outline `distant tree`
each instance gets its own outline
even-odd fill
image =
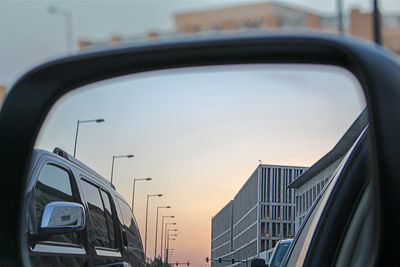
[[[148,258],[147,265],[147,267],[162,267],[163,265],[162,261],[160,257],[157,257],[155,260],[151,259]],[[171,265],[167,263],[166,262],[165,267],[171,267]]]

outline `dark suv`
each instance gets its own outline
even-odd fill
[[[28,223],[27,241],[30,265],[39,266],[144,266],[145,262],[141,237],[130,207],[121,195],[117,193],[113,185],[90,168],[61,149],[56,148],[52,153],[44,150],[34,149],[27,183],[25,216]]]

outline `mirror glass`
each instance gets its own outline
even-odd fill
[[[200,67],[155,71],[116,78],[88,85],[64,96],[55,104],[43,125],[35,146],[37,152],[48,155],[47,161],[56,161],[68,175],[73,196],[67,196],[84,205],[89,219],[83,234],[76,237],[73,245],[87,249],[84,239],[90,236],[94,241],[97,255],[130,255],[121,261],[140,262],[145,253],[148,262],[189,262],[197,266],[229,266],[232,258],[243,267],[246,260],[256,257],[268,260],[268,256],[279,240],[294,238],[311,207],[350,147],[366,125],[366,105],[360,84],[354,76],[346,70],[335,66],[279,64],[249,64],[224,66]],[[331,150],[336,155],[308,180],[296,181]],[[68,153],[65,161],[51,156],[55,146]],[[121,229],[126,230],[129,253],[122,252]],[[226,263],[206,262],[206,257],[227,259]],[[111,263],[113,259],[105,256],[95,264]],[[42,254],[33,254],[28,259],[38,263]],[[118,193],[113,192],[110,180]],[[41,166],[46,162],[40,162],[35,166]]]
[[[79,231],[84,228],[85,221],[84,212],[84,208],[81,204],[70,202],[51,202],[46,205],[42,215],[40,227],[40,232],[47,234],[57,234]]]

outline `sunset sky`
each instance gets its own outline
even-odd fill
[[[42,128],[36,147],[51,150],[57,146],[72,154],[77,120],[104,118],[106,122],[82,124],[80,128],[77,157],[109,180],[113,155],[136,154],[133,159],[119,159],[115,160],[114,183],[117,190],[131,203],[133,178],[153,177],[151,182],[137,182],[135,196],[135,214],[144,240],[146,194],[164,194],[162,198],[151,198],[149,208],[148,257],[154,257],[155,212],[157,206],[171,205],[172,209],[162,209],[160,215],[174,215],[178,236],[176,241],[171,241],[171,247],[176,250],[171,260],[190,261],[196,266],[205,266],[204,258],[210,255],[210,220],[237,192],[257,166],[260,160],[265,164],[309,166],[330,150],[362,110],[364,103],[358,84],[353,76],[340,68],[318,66],[242,65],[163,71],[134,75],[90,85],[66,96],[55,105]]]

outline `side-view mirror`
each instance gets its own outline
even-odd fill
[[[268,264],[266,264],[264,259],[258,258],[254,258],[256,259],[252,259],[251,262],[251,267],[268,267]]]
[[[80,231],[84,229],[85,225],[85,211],[83,205],[77,203],[69,202],[51,202],[45,206],[40,224],[39,231],[40,234],[59,234],[70,233]]]

